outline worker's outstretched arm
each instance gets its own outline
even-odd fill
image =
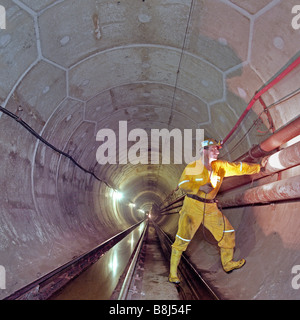
[[[238,175],[248,175],[252,174],[259,173],[261,168],[260,164],[252,164],[244,162],[230,162],[222,160],[217,160],[212,162],[212,167],[215,172],[224,171],[224,177],[226,177]]]

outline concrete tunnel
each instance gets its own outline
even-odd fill
[[[96,139],[100,129],[110,129],[116,133],[116,159],[121,148],[129,148],[135,143],[119,132],[119,121],[126,122],[128,131],[141,128],[150,135],[151,129],[204,129],[204,137],[225,141],[219,157],[232,161],[239,159],[259,163],[262,157],[272,154],[275,160],[267,164],[275,169],[268,175],[252,179],[224,180],[224,188],[219,194],[224,213],[236,230],[236,257],[248,260],[243,268],[230,274],[223,272],[216,246],[204,241],[201,229],[197,232],[186,253],[208,283],[215,287],[224,299],[299,299],[300,241],[299,193],[299,137],[300,71],[299,60],[300,26],[299,7],[296,0],[152,0],[90,0],[66,1],[2,0],[0,40],[1,67],[0,78],[0,105],[13,114],[13,118],[2,112],[0,121],[1,149],[0,185],[1,190],[0,261],[6,280],[0,291],[1,300],[144,219],[147,212],[153,207],[153,219],[173,240],[177,230],[178,213],[162,214],[159,210],[175,200],[177,184],[185,164],[129,163],[123,158],[115,164],[100,164],[96,156],[101,142]],[[87,170],[94,173],[99,179],[76,166],[70,159],[50,148],[20,124],[20,118],[47,142],[69,155]],[[124,194],[124,201],[115,201],[110,185]],[[280,157],[277,152],[293,152],[288,165],[282,164],[288,156]],[[129,202],[135,203],[135,208],[128,206]]]

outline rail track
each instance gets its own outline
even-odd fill
[[[145,263],[144,258],[148,239],[147,232],[149,227],[153,226],[159,240],[158,246],[161,247],[156,250],[162,250],[162,254],[166,259],[166,264],[168,265],[171,252],[171,247],[172,241],[168,235],[153,221],[149,221],[149,223],[147,224],[139,242],[128,267],[122,278],[120,279],[120,283],[116,290],[119,294],[115,293],[112,299],[124,300],[139,299],[143,299],[143,297],[138,298],[132,293],[137,293],[138,289],[137,282],[142,281],[141,277],[147,273],[151,267]],[[174,284],[178,293],[178,300],[219,300],[218,296],[208,284],[204,280],[196,269],[183,253],[183,255],[179,267],[179,276],[181,280],[180,284]],[[168,282],[166,274],[164,281]],[[152,285],[157,286],[156,281]],[[137,270],[144,270],[142,273]],[[149,288],[149,283],[146,287]]]

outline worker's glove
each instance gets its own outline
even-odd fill
[[[261,165],[260,163],[261,167],[260,171],[262,172],[265,172],[266,170],[266,166],[268,162],[268,157],[263,157],[261,161]]]

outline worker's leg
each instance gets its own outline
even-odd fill
[[[170,270],[169,281],[173,283],[179,283],[180,281],[177,274],[177,269],[181,258],[182,252],[186,250],[187,247],[201,223],[202,219],[202,212],[197,212],[194,208],[186,212],[187,206],[184,206],[181,212],[180,211],[180,216],[178,224],[178,230],[176,235],[175,240],[172,246],[172,250],[170,262]]]
[[[170,267],[169,282],[176,283],[180,283],[180,279],[178,278],[177,271],[178,266],[181,258],[182,253],[183,252],[172,247],[172,250],[170,262]]]
[[[204,225],[213,235],[218,242],[218,246],[220,247],[221,259],[222,265],[225,272],[229,272],[235,269],[241,268],[245,264],[245,260],[243,259],[237,261],[233,261],[233,256],[235,244],[235,232],[232,226],[228,220],[215,205],[215,210],[209,210],[205,213],[204,220]]]

